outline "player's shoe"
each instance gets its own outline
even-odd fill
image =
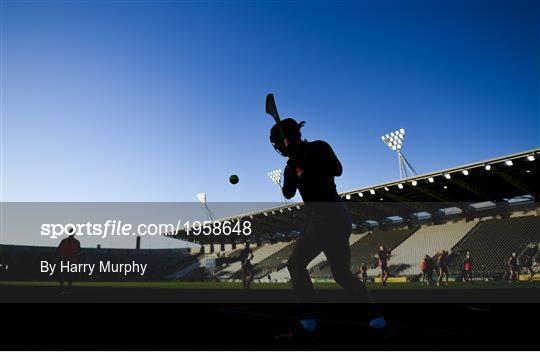
[[[302,319],[300,320],[300,324],[304,329],[305,331],[309,333],[313,333],[317,328],[317,323],[316,319],[312,318],[308,319]]]
[[[373,332],[380,337],[384,345],[388,345],[390,344],[394,334],[388,322],[384,318],[383,316],[380,316],[370,320],[368,323],[369,326]]]
[[[368,324],[371,328],[377,329],[381,329],[385,327],[387,324],[386,320],[381,316],[378,317],[370,320]]]

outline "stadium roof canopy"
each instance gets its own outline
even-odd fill
[[[361,224],[371,220],[382,224],[386,219],[397,216],[406,220],[413,218],[418,214],[440,214],[442,209],[457,208],[465,212],[478,211],[478,208],[470,205],[487,203],[510,206],[510,199],[524,196],[531,201],[538,201],[540,194],[539,180],[540,168],[540,148],[531,150],[416,176],[400,180],[357,189],[340,194],[347,205],[355,224]],[[267,237],[284,236],[301,231],[305,222],[305,215],[303,211],[304,203],[296,203],[218,220],[222,221],[250,220],[254,235]],[[196,243],[227,243],[244,241],[245,237],[231,235],[229,236],[198,236]],[[194,237],[186,238],[184,229],[174,237],[193,241]]]

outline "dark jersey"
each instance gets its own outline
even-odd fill
[[[524,264],[525,267],[531,267],[533,266],[533,262],[532,257],[525,257]]]
[[[390,257],[390,253],[387,251],[379,251],[377,255],[378,257],[378,263],[380,267],[386,267],[388,263],[388,261]]]
[[[447,258],[446,254],[442,253],[444,254],[439,255],[438,258],[438,265],[443,266],[447,264]]]
[[[69,237],[62,240],[59,245],[57,249],[58,254],[61,259],[71,259],[75,258],[78,253],[79,253],[81,249],[80,242],[72,236],[69,236]]]
[[[435,263],[433,259],[432,258],[428,258],[426,261],[427,267],[426,265],[426,270],[434,270],[435,266]]]
[[[291,155],[284,172],[284,176],[283,195],[288,199],[292,198],[298,189],[304,202],[341,202],[341,198],[337,192],[334,177],[342,175],[342,166],[329,144],[323,141],[317,141],[309,142],[305,141],[294,147],[294,151]],[[296,173],[297,166],[302,168],[303,172],[302,176],[299,178]]]
[[[239,258],[241,263],[243,264],[249,259],[250,255],[252,252],[250,248],[249,247],[245,247],[240,251]]]

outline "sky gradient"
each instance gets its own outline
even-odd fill
[[[303,137],[329,141],[344,166],[344,175],[336,180],[339,192],[399,178],[397,158],[380,140],[380,136],[401,127],[406,129],[404,153],[420,174],[540,146],[540,6],[538,1],[424,1],[300,2],[129,2],[5,1],[1,3],[2,74],[1,169],[2,201],[196,201],[195,193],[207,191],[209,201],[279,201],[280,197],[266,172],[283,167],[285,160],[274,152],[268,140],[271,119],[264,113],[265,93],[274,92],[281,115],[307,121]],[[240,184],[229,185],[228,176],[234,173],[240,177]]]

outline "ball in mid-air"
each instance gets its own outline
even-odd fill
[[[239,182],[239,178],[238,176],[233,174],[229,178],[230,183],[233,184],[233,185],[238,183]]]

